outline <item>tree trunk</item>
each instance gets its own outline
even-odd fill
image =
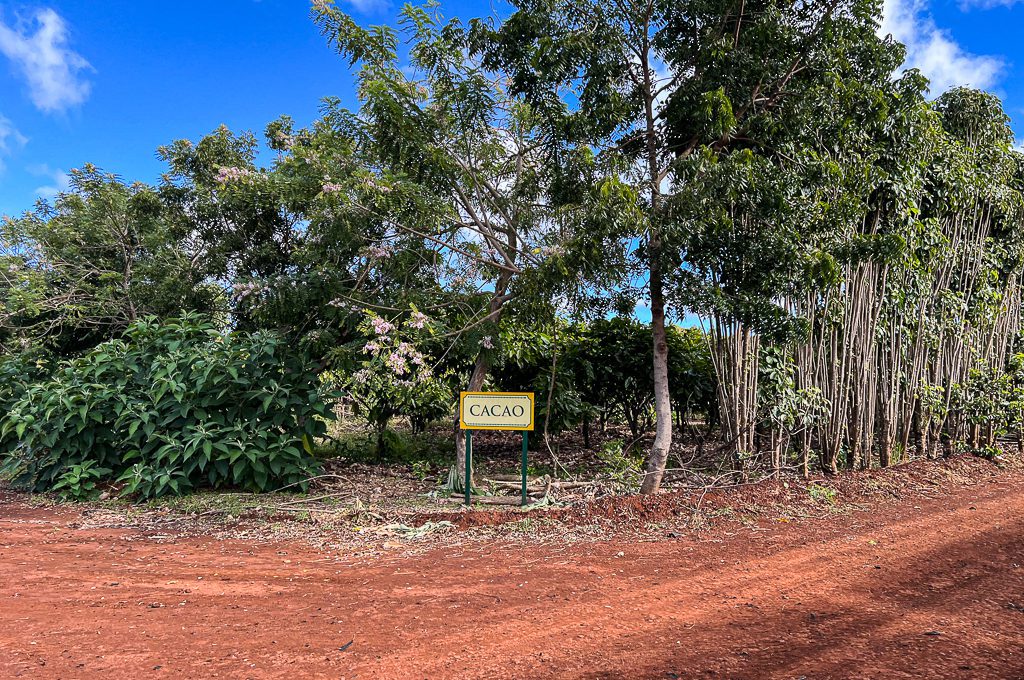
[[[879,458],[879,464],[881,468],[886,468],[890,466],[891,462],[892,446],[892,442],[889,436],[882,436],[880,441]]]
[[[860,401],[855,399],[851,405],[850,410],[850,419],[847,430],[847,435],[849,447],[847,453],[847,469],[854,470],[858,468],[861,462],[861,446],[862,440],[859,429],[859,425],[861,416],[860,407]]]
[[[661,176],[658,155],[659,143],[655,102],[657,94],[650,61],[652,48],[645,27],[642,47],[639,51],[643,73],[643,91],[645,122],[644,137],[650,198],[649,236],[647,246],[650,297],[652,318],[653,374],[656,421],[655,438],[645,465],[645,475],[640,489],[642,494],[653,494],[659,490],[672,441],[672,413],[668,374],[668,348],[665,324],[665,304],[661,264],[662,252],[661,229]]]
[[[928,428],[929,426],[925,412],[919,399],[915,405],[913,417],[913,435],[916,441],[917,458],[930,458],[930,453],[928,450]]]
[[[375,462],[379,464],[384,462],[384,434],[387,429],[387,422],[384,426],[378,429],[376,439],[376,446],[374,456]]]
[[[829,475],[838,475],[838,460],[839,454],[838,447],[830,444],[828,449],[823,448],[820,455],[822,471]]]
[[[801,436],[801,469],[803,478],[808,480],[809,476],[810,443],[810,434],[806,426]]]
[[[465,451],[466,441],[465,432],[459,425],[458,410],[457,406],[455,417],[455,431],[456,464],[457,480],[465,480],[466,449]],[[467,390],[471,392],[480,391],[490,370],[490,361],[481,353],[477,357]]]
[[[858,438],[850,441],[848,452],[847,468],[850,470],[857,470],[861,463],[861,440]]]
[[[771,453],[771,462],[773,473],[777,474],[781,471],[782,465],[783,435],[782,431],[771,428],[769,431],[769,438]]]
[[[494,295],[490,302],[488,315],[495,324],[499,323],[506,299],[506,294],[511,275],[504,271],[498,278],[496,282]],[[481,391],[491,367],[491,363],[486,351],[480,351],[477,356],[468,386],[466,391]],[[455,415],[455,447],[457,480],[465,480],[465,432],[459,427],[458,408],[457,404]]]
[[[655,438],[645,466],[645,473],[640,493],[647,494],[655,493],[659,490],[667,461],[672,440],[672,414],[668,372],[668,349],[665,322],[665,304],[663,296],[660,266],[658,259],[660,255],[660,246],[652,235],[652,249],[650,271],[651,308],[652,312],[653,366],[656,422]]]

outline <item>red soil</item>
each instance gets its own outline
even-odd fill
[[[849,514],[783,522],[764,518],[755,526],[723,521],[709,532],[653,542],[607,541],[566,546],[470,542],[421,554],[355,562],[296,543],[257,544],[242,541],[182,538],[160,543],[136,531],[74,529],[75,511],[30,508],[13,495],[0,499],[0,677],[65,678],[211,677],[394,678],[1024,678],[1024,472],[971,464],[973,478],[946,482],[893,499],[867,501]]]

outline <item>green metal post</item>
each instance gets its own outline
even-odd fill
[[[465,504],[470,507],[471,504],[472,465],[472,430],[466,430],[465,475]]]
[[[522,506],[526,506],[528,502],[527,493],[527,477],[528,455],[528,431],[524,430],[522,438],[522,458],[521,481]]]

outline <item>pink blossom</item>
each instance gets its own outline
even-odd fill
[[[493,344],[492,336],[484,336],[481,341],[482,346],[487,349],[493,349],[494,345]]]
[[[394,325],[379,317],[374,317],[372,321],[372,326],[375,334],[380,336],[389,334],[394,329]]]
[[[377,259],[382,259],[388,257],[393,251],[385,245],[373,245],[368,248],[368,253],[370,257]]]
[[[406,358],[397,352],[393,352],[387,359],[387,363],[396,375],[403,375],[408,371],[408,367]]]
[[[344,187],[340,184],[329,182],[325,182],[322,187],[322,193],[327,194],[334,193],[342,191]]]
[[[392,190],[387,185],[378,184],[373,176],[368,176],[365,180],[366,186],[379,192],[383,194],[387,194]]]
[[[363,348],[365,352],[374,353],[380,350],[380,345],[374,341],[369,341]]]
[[[424,328],[425,325],[429,318],[426,315],[419,312],[415,312],[410,316],[409,326],[413,328],[420,329]]]
[[[257,292],[262,288],[254,282],[248,283],[237,283],[232,286],[235,296],[240,301]]]
[[[235,167],[219,167],[218,170],[217,181],[220,183],[225,183],[242,179],[252,174],[251,170]]]
[[[291,149],[294,144],[294,139],[290,136],[286,134],[282,131],[278,131],[275,136],[275,140],[281,144],[285,149]]]

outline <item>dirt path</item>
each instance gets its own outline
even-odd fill
[[[215,677],[390,678],[1024,678],[1024,472],[1014,471],[967,486],[955,485],[847,515],[788,523],[764,521],[756,528],[729,522],[702,536],[641,543],[619,541],[529,548],[478,543],[417,556],[356,563],[297,544],[262,545],[207,539],[157,540],[128,531],[70,529],[73,512],[29,508],[10,496],[0,502],[0,677],[67,678]]]

